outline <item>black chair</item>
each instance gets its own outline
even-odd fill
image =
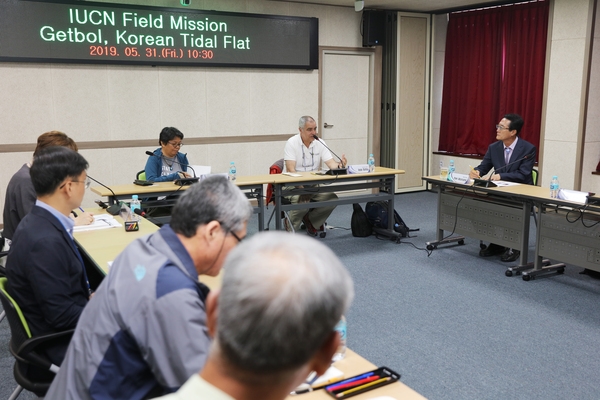
[[[141,170],[136,174],[136,178],[137,180],[146,181],[146,175],[145,170]]]
[[[51,334],[32,337],[29,327],[18,305],[6,290],[7,278],[3,276],[0,280],[0,300],[5,311],[10,326],[11,336],[9,348],[16,361],[14,365],[14,376],[18,386],[8,400],[15,400],[24,388],[40,397],[44,397],[59,367],[53,364],[43,355],[43,351],[46,347],[59,341],[63,342],[73,335],[74,329]]]

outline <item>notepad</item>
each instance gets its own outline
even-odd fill
[[[118,227],[122,226],[112,215],[106,214],[99,214],[94,216],[94,222],[89,225],[74,226],[74,232],[90,231],[91,230],[106,229]]]

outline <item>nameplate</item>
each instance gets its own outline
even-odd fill
[[[457,183],[465,184],[467,183],[469,179],[469,175],[465,174],[460,174],[455,172],[451,174],[450,180]]]
[[[369,173],[369,165],[367,164],[361,164],[357,165],[349,165],[348,168],[348,173],[350,174]]]

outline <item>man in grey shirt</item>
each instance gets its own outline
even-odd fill
[[[124,399],[131,400],[148,398],[175,390],[204,365],[210,342],[206,321],[205,302],[209,289],[198,281],[199,275],[217,276],[226,256],[246,235],[247,222],[252,212],[251,205],[243,193],[223,176],[215,176],[191,186],[179,199],[173,209],[171,223],[152,234],[134,241],[116,258],[110,270],[81,316],[64,361],[46,397],[50,399]]]

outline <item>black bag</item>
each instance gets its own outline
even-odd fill
[[[355,237],[366,237],[372,235],[372,226],[367,215],[362,208],[359,203],[354,203],[353,206],[354,211],[353,211],[351,219],[351,225],[352,235]]]
[[[388,229],[387,222],[388,224],[388,203],[383,201],[378,201],[376,202],[368,202],[366,206],[366,213],[369,220],[374,228]],[[409,237],[409,229],[404,222],[398,213],[394,209],[394,231],[398,233],[403,237]]]

